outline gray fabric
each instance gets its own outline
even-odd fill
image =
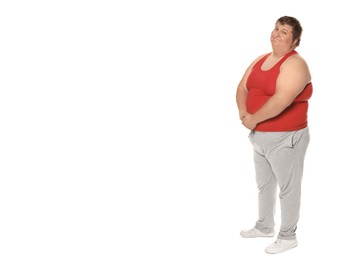
[[[301,185],[305,155],[310,139],[308,127],[301,130],[289,132],[262,132],[252,131],[249,136],[251,142],[254,150],[254,158],[258,191],[258,219],[256,223],[256,228],[263,232],[268,233],[274,231],[274,219],[277,191],[277,186],[279,186],[279,194],[281,210],[281,227],[277,238],[289,240],[296,239],[296,229],[299,218],[301,194]]]

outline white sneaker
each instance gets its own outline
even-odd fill
[[[262,232],[256,228],[255,227],[251,229],[243,230],[240,233],[240,235],[244,238],[248,238],[265,237],[273,237],[275,234],[275,232],[266,233]]]
[[[292,240],[287,240],[277,239],[275,242],[266,247],[265,252],[270,254],[274,254],[283,252],[293,248],[297,246],[298,244],[297,240],[296,239]]]

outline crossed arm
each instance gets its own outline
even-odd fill
[[[274,117],[278,115],[286,109],[303,90],[308,82],[309,83],[311,79],[308,67],[305,61],[297,55],[294,55],[298,57],[293,57],[285,61],[281,68],[281,70],[277,80],[276,91],[274,95],[270,97],[264,105],[254,114],[249,114],[246,109],[247,90],[245,86],[245,82],[248,77],[251,67],[246,72],[238,87],[236,95],[236,99],[240,115],[240,119],[245,127],[251,130],[255,128],[257,124]]]

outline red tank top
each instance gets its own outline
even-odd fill
[[[269,98],[275,94],[277,78],[280,72],[280,65],[289,57],[297,53],[296,51],[292,51],[287,54],[276,64],[269,70],[264,71],[260,68],[270,53],[266,55],[254,65],[250,74],[247,80],[247,87],[248,91],[247,100],[247,111],[251,114],[253,114],[259,110]],[[285,109],[282,113],[275,117],[259,123],[254,130],[259,131],[275,132],[282,131],[293,131],[305,128],[307,125],[308,100],[312,94],[312,83],[308,83],[302,92],[298,95],[290,106]]]

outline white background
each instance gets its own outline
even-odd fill
[[[132,1],[1,1],[0,8],[0,243],[0,260],[19,259],[203,259],[298,259],[302,257],[348,259],[352,254],[350,249],[351,223],[351,140],[350,99],[351,22],[348,1],[218,1]],[[309,64],[313,79],[314,92],[310,104],[309,118],[311,141],[307,154],[303,185],[301,217],[297,231],[300,247],[277,256],[264,254],[264,247],[275,239],[246,240],[239,237],[239,230],[253,226],[257,216],[256,191],[251,148],[247,138],[249,132],[239,122],[234,92],[246,68],[257,56],[271,51],[269,37],[276,20],[283,15],[294,16],[300,20],[304,30],[301,43],[297,50]],[[277,213],[277,230],[281,221]]]

